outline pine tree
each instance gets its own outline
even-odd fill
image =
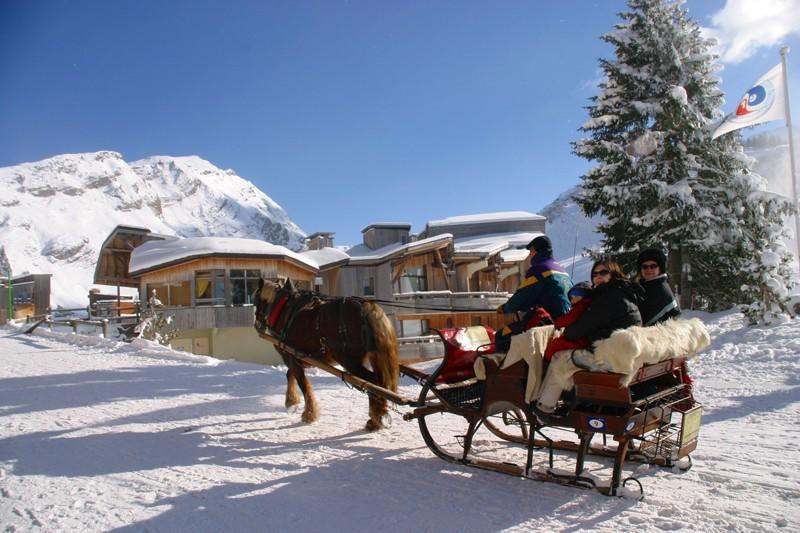
[[[4,278],[11,274],[11,266],[9,261],[5,252],[4,246],[0,245],[0,277]]]
[[[164,311],[162,302],[157,298],[155,288],[147,306],[142,313],[140,323],[136,326],[135,331],[138,337],[155,341],[164,346],[168,346],[171,340],[177,336],[178,332],[174,324],[172,315],[166,315]]]
[[[601,226],[605,251],[631,267],[633,257],[642,247],[661,246],[680,256],[679,263],[690,265],[697,306],[714,311],[745,302],[750,319],[768,321],[787,303],[790,258],[780,242],[784,216],[791,210],[791,203],[765,192],[765,180],[750,171],[751,160],[744,155],[738,133],[726,134],[712,142],[710,127],[722,114],[723,94],[718,88],[716,56],[709,50],[714,43],[702,37],[699,26],[690,19],[678,0],[628,0],[630,11],[618,14],[622,20],[612,32],[600,37],[615,48],[615,58],[599,60],[607,79],[588,108],[590,118],[580,130],[591,135],[574,143],[575,155],[600,163],[585,175],[578,201],[587,216],[601,212],[607,219]]]

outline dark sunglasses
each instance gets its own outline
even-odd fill
[[[644,270],[656,269],[659,268],[659,265],[655,263],[644,263],[641,265],[641,269]]]
[[[603,269],[604,270],[599,270],[592,272],[592,277],[609,275],[611,271],[607,270]]]

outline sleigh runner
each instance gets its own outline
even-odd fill
[[[416,398],[398,394],[395,383],[380,383],[368,372],[356,372],[337,361],[323,339],[315,350],[300,350],[287,343],[287,336],[275,327],[281,324],[272,314],[279,297],[276,293],[256,307],[256,328],[261,336],[273,343],[291,367],[287,377],[292,386],[292,365],[314,366],[339,378],[370,396],[370,423],[374,421],[374,407],[385,401],[413,408],[402,417],[406,420],[417,420],[423,440],[433,453],[446,461],[522,477],[595,489],[606,495],[615,495],[631,481],[643,495],[641,484],[633,477],[623,478],[623,468],[628,461],[665,466],[691,467],[689,455],[697,445],[703,407],[693,399],[691,383],[685,375],[685,359],[705,347],[703,339],[688,347],[685,356],[675,354],[681,343],[662,354],[636,353],[633,372],[626,367],[628,360],[611,364],[627,368],[622,373],[591,371],[575,367],[570,377],[575,387],[562,397],[560,416],[544,417],[534,414],[526,389],[532,376],[527,362],[520,360],[506,366],[493,352],[493,330],[481,326],[438,330],[446,351],[438,365],[430,369],[396,363],[398,373],[415,381],[421,388]],[[614,457],[612,472],[607,481],[585,471],[588,456]],[[554,453],[567,451],[575,454],[573,470],[555,469]],[[629,345],[654,350],[645,333],[641,339],[617,339],[616,347]],[[563,354],[558,363],[562,369],[581,360],[572,354]],[[706,331],[698,321],[692,325],[706,341]],[[682,333],[686,321],[674,321],[676,332]],[[479,433],[484,428],[495,441],[491,442]],[[574,435],[571,439],[554,437],[555,433]],[[493,448],[494,454],[485,454],[485,448]],[[591,363],[591,355],[584,357],[583,362]]]

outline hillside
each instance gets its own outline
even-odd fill
[[[0,187],[4,192],[0,204],[0,242],[15,275],[27,272],[53,274],[51,304],[67,307],[85,306],[100,245],[117,224],[148,228],[153,232],[186,237],[211,235],[244,237],[263,240],[297,250],[302,249],[305,233],[292,222],[282,208],[250,182],[240,177],[232,170],[222,170],[197,156],[177,157],[158,156],[127,163],[119,152],[104,152],[62,155],[40,161],[0,169]]]

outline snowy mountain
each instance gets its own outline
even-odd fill
[[[592,262],[584,250],[597,248],[603,236],[596,229],[603,218],[600,214],[590,218],[585,216],[574,197],[580,191],[580,186],[576,186],[559,195],[558,198],[543,208],[539,213],[547,218],[545,231],[553,244],[555,258],[564,266],[575,282],[588,280],[588,276]]]
[[[303,248],[304,232],[292,222],[282,208],[253,184],[230,170],[222,170],[197,156],[177,157],[158,156],[128,163],[118,152],[103,151],[95,153],[66,154],[39,161],[0,169],[0,241],[15,275],[27,272],[53,274],[51,304],[67,307],[85,306],[101,244],[115,226],[121,224],[147,228],[154,232],[185,237],[213,235],[260,239],[296,250]]]

